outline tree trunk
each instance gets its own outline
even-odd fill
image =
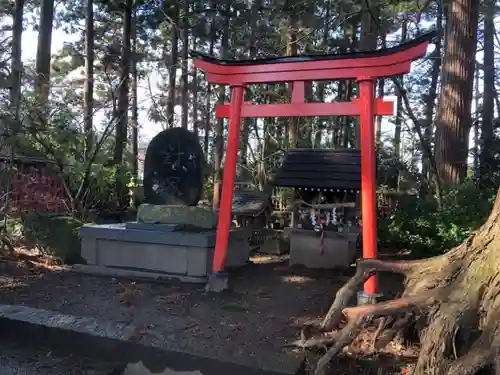
[[[18,108],[20,101],[22,73],[23,69],[22,62],[22,42],[23,24],[24,6],[25,0],[16,0],[14,6],[13,21],[11,67],[10,98],[11,106],[14,111]]]
[[[167,117],[167,127],[174,127],[174,122],[175,116],[174,109],[176,102],[176,79],[178,59],[178,30],[177,30],[179,18],[179,6],[177,2],[173,2],[172,6],[173,10],[171,29],[171,57],[169,67],[169,82],[167,103],[166,107]],[[170,4],[169,2],[165,2],[165,4]]]
[[[329,45],[328,46],[330,27],[331,27],[329,22],[331,15],[331,1],[326,1],[324,5],[325,7],[325,14],[324,21],[323,34],[321,44],[322,53],[327,54],[330,52]],[[325,130],[325,119],[321,117],[317,119],[318,126],[316,130],[313,142],[313,148],[320,147],[322,139],[323,128]],[[325,95],[326,83],[323,81],[319,81],[317,84],[317,88],[316,95],[319,102],[325,102]]]
[[[439,178],[444,186],[457,186],[463,181],[467,173],[468,144],[470,125],[470,114],[474,73],[474,59],[470,57],[475,55],[476,48],[476,34],[478,18],[478,0],[452,0],[447,7],[447,21],[445,33],[446,46],[442,66],[442,85],[436,119],[436,159]]]
[[[313,130],[314,118],[308,117],[300,117],[301,121],[298,125],[299,138],[298,143],[300,148],[312,148],[313,140]],[[314,97],[312,81],[305,81],[304,86],[304,96],[305,102],[314,102]],[[306,41],[304,51],[306,55],[310,55],[314,53],[311,48],[311,41]],[[269,157],[265,160],[269,163]]]
[[[435,44],[435,49],[433,53],[433,61],[431,73],[431,83],[426,101],[425,118],[424,140],[429,145],[431,144],[433,132],[433,123],[435,103],[437,95],[437,89],[441,67],[441,52],[443,12],[441,0],[436,0],[437,10],[437,18],[436,22],[437,36]],[[427,179],[432,170],[431,166],[431,162],[424,152],[422,155],[422,173]]]
[[[480,74],[479,69],[476,65],[475,74],[474,85],[473,104],[475,119],[473,122],[473,139],[474,145],[472,150],[473,158],[473,175],[476,179],[480,175],[479,166],[479,150],[480,128],[479,114],[480,110],[480,98],[481,96],[479,86]]]
[[[296,56],[298,51],[297,38],[297,32],[298,32],[296,24],[297,22],[295,19],[295,12],[292,11],[291,23],[289,27],[289,31],[287,43],[287,56]],[[289,139],[289,147],[293,148],[297,147],[298,143],[299,129],[299,118],[297,117],[290,118],[289,133],[288,137]],[[290,99],[292,95],[293,85],[291,82],[289,85],[289,89]]]
[[[355,144],[354,140],[357,127],[359,130],[359,118],[355,118],[347,116],[344,116],[342,120],[343,124],[342,129],[342,147],[347,148],[350,144],[353,148]],[[357,39],[357,30],[359,22],[359,17],[353,16],[344,29],[344,38],[346,43],[349,47],[349,52],[353,52],[357,50],[359,42]],[[345,95],[344,100],[348,102],[352,100],[354,89],[354,84],[353,80],[345,80]]]
[[[363,8],[361,18],[361,28],[359,48],[360,51],[368,51],[375,50],[377,46],[377,41],[379,25],[379,11],[377,1],[367,1],[363,2]],[[361,133],[360,122],[357,121],[355,129],[355,148],[360,149],[361,145]]]
[[[193,125],[193,129],[194,133],[198,136],[198,111],[198,89],[199,91],[198,82],[198,75],[197,68],[192,63],[192,69],[191,73],[192,77],[192,90],[193,100],[192,111]],[[197,46],[197,38],[193,34],[192,41],[193,50],[196,50]]]
[[[128,196],[128,190],[124,179],[123,158],[127,142],[129,101],[129,80],[131,60],[132,13],[134,7],[133,0],[126,0],[123,9],[123,36],[121,54],[121,60],[120,83],[118,95],[118,102],[117,109],[118,119],[115,132],[115,142],[113,163],[117,168],[115,183],[115,192],[117,199],[118,208],[122,208],[127,207],[129,203]]]
[[[495,0],[485,0],[484,19],[484,89],[482,119],[481,134],[480,171],[480,178],[483,186],[487,186],[492,185],[487,181],[491,179],[493,171],[490,166],[494,157],[493,132],[494,108],[495,84],[495,62],[494,57],[495,47],[494,43],[495,31],[494,16],[495,18]]]
[[[375,143],[378,150],[381,146],[382,142],[381,138],[382,132],[382,125],[383,117],[381,116],[377,116],[375,122]],[[378,82],[377,93],[377,97],[382,98],[383,98],[385,93],[384,92],[385,80],[383,79],[379,79]]]
[[[138,96],[137,89],[138,91],[137,52],[137,11],[135,7],[132,16],[131,51],[131,106],[132,146],[132,175],[135,183],[138,183],[139,179],[138,170],[138,139],[139,141],[138,132]]]
[[[267,172],[268,168],[267,167],[268,157],[270,153],[270,128],[275,125],[275,118],[265,118],[263,122],[263,141],[260,146],[260,150],[259,159],[257,170],[257,179],[260,191],[264,191],[267,185]]]
[[[51,47],[54,12],[54,0],[43,0],[41,6],[40,22],[36,60],[36,90],[40,104],[40,109],[43,113],[47,104],[50,90]]]
[[[243,124],[241,134],[240,161],[241,167],[241,171],[240,178],[245,181],[251,180],[251,175],[248,168],[248,147],[250,131],[250,126],[253,121],[256,121],[256,119],[247,118],[243,119]]]
[[[218,209],[220,203],[220,199],[222,175],[222,162],[224,150],[224,141],[223,137],[224,129],[224,119],[217,119],[215,131],[215,147],[214,170],[214,188],[212,204],[214,209]],[[225,19],[221,39],[221,58],[223,59],[227,58],[229,42],[229,35],[231,15],[231,1],[227,0],[225,10]],[[220,85],[218,92],[218,99],[217,104],[220,105],[224,104],[226,97],[226,86]]]
[[[495,102],[496,108],[498,114],[500,114],[500,101],[498,93],[495,87],[495,96],[494,94],[495,100],[494,98]]]
[[[93,144],[93,109],[94,67],[94,23],[93,0],[87,0],[86,9],[85,49],[85,53],[86,57],[85,64],[84,100],[84,132],[85,136],[84,155],[85,162],[89,159],[92,152]]]
[[[319,328],[322,332],[338,328],[341,319],[346,318],[347,322],[340,330],[329,335],[329,341],[334,343],[323,357],[317,362],[315,375],[322,374],[333,357],[344,347],[352,343],[360,331],[371,323],[384,319],[385,327],[373,338],[375,348],[381,349],[405,328],[413,324],[419,328],[420,352],[413,375],[457,375],[498,374],[500,362],[500,270],[500,248],[497,241],[500,236],[500,188],[493,209],[486,223],[467,240],[443,255],[427,259],[405,262],[393,262],[367,259],[358,261],[356,275],[338,291],[331,307]],[[369,305],[347,307],[348,302],[367,279],[377,272],[390,272],[405,276],[405,290],[401,297],[395,300]],[[306,337],[295,344],[305,347],[313,347],[325,344],[325,335],[313,337]],[[302,331],[309,336],[314,327],[309,326]]]
[[[375,128],[375,143],[378,151],[381,146],[381,132],[383,116],[378,116],[376,117]],[[385,79],[379,79],[378,82],[378,90],[377,95],[379,98],[383,98],[385,93],[384,94]],[[386,35],[382,35],[382,48],[386,48]],[[404,34],[405,38],[402,37],[402,40],[406,39],[406,31]]]
[[[253,121],[257,119],[246,118],[241,120],[243,124],[241,138],[240,159],[241,169],[240,178],[244,181],[249,181],[252,177],[248,167],[248,154],[250,127]],[[254,0],[251,4],[249,21],[250,25],[256,25],[258,22],[259,10],[262,6],[262,0]],[[257,49],[256,45],[257,39],[257,34],[255,31],[251,33],[248,48],[248,58],[251,60],[255,59],[257,55]]]
[[[368,1],[363,3],[363,7],[361,19],[360,51],[367,51],[375,49],[377,45],[377,39],[379,32],[379,11],[377,1]]]
[[[123,157],[127,140],[128,117],[129,101],[129,77],[131,61],[130,56],[131,46],[130,42],[131,42],[133,1],[131,0],[126,0],[123,10],[123,14],[124,18],[123,23],[123,36],[121,54],[121,61],[120,82],[117,107],[118,111],[118,120],[115,133],[114,164],[119,166],[123,161]]]
[[[393,145],[394,149],[395,157],[399,160],[401,156],[401,139],[402,127],[403,115],[402,117],[403,111],[403,100],[402,93],[398,91],[397,94],[397,99],[395,123],[395,129],[393,141]],[[405,43],[407,36],[407,20],[403,18],[402,26],[402,30],[401,43]],[[397,181],[399,181],[399,169],[398,172]],[[401,77],[401,81],[403,81],[403,77]]]
[[[182,51],[181,80],[181,105],[182,109],[181,124],[182,127],[187,129],[188,125],[189,98],[188,89],[188,68],[189,46],[189,0],[183,0],[182,23],[182,34],[183,44]]]
[[[207,89],[205,107],[205,119],[204,132],[205,130],[204,139],[204,154],[208,159],[209,151],[209,145],[211,126],[211,102],[212,86],[209,82],[207,85]],[[210,38],[209,47],[209,55],[213,57],[214,50],[214,46],[216,42],[217,37],[215,21],[215,12],[210,24],[210,31],[209,40]]]
[[[353,126],[358,128],[359,119],[354,120],[353,117],[345,116],[343,120],[342,147],[344,148],[348,148],[350,143],[353,147],[355,144],[352,136],[353,130]],[[353,88],[354,82],[351,80],[347,81],[346,80],[345,97],[347,102],[351,101],[353,96]]]

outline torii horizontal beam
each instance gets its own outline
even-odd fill
[[[241,118],[285,117],[311,117],[316,116],[320,117],[333,116],[360,116],[361,110],[359,100],[354,100],[350,102],[314,103],[271,104],[254,105],[250,102],[246,102],[242,105],[241,114]],[[390,101],[385,101],[382,99],[377,99],[375,105],[375,115],[382,116],[393,115],[394,102]],[[231,105],[229,104],[216,106],[216,118],[229,118],[231,114]]]

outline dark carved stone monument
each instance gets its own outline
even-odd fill
[[[159,133],[153,138],[148,146],[145,159],[143,184],[146,203],[158,205],[179,205],[196,206],[203,194],[204,175],[203,170],[205,164],[204,155],[196,134],[183,128],[170,128]]]

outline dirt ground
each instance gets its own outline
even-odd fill
[[[181,345],[200,354],[215,357],[233,352],[237,356],[257,359],[261,355],[286,351],[284,345],[297,339],[302,325],[308,320],[322,318],[326,312],[336,291],[350,277],[350,272],[328,271],[314,271],[288,267],[284,257],[259,257],[254,259],[254,263],[230,275],[231,292],[208,294],[204,292],[203,285],[173,283],[155,283],[82,275],[54,267],[27,261],[0,260],[0,304],[20,304],[75,315],[87,315],[142,326],[168,327]],[[384,368],[383,373],[402,373],[400,366],[411,360],[413,352],[400,348],[392,348],[382,355],[374,356],[365,342],[353,347],[332,368],[333,374],[355,374],[380,373],[380,367]],[[398,280],[381,278],[382,290],[393,294]]]
[[[53,352],[47,348],[28,348],[15,343],[0,341],[0,375],[108,375],[112,374],[118,364],[107,363],[93,359],[58,354]]]

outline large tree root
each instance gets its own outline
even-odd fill
[[[376,318],[389,316],[397,314],[414,312],[421,313],[430,309],[436,302],[431,292],[417,296],[402,298],[395,300],[377,304],[346,308],[342,309],[342,315],[348,319],[348,323],[341,330],[334,344],[318,362],[314,374],[319,375],[324,374],[326,367],[335,355],[339,353],[342,348],[351,343],[362,329]],[[324,320],[321,327],[326,327],[331,324],[331,320]],[[336,310],[329,309],[333,317],[337,316]],[[341,297],[347,296],[348,292],[344,291]],[[404,320],[407,321],[407,315]],[[397,326],[395,323],[392,327]]]
[[[487,222],[464,243],[441,256],[418,261],[404,262],[388,262],[377,260],[359,260],[355,274],[338,292],[329,310],[321,323],[304,327],[299,341],[295,344],[307,349],[329,347],[316,364],[313,375],[324,375],[332,359],[354,340],[363,329],[375,323],[379,325],[374,339],[374,348],[380,350],[409,326],[417,327],[420,344],[420,354],[414,369],[413,375],[500,375],[500,194],[498,194],[493,210]],[[377,272],[390,272],[405,276],[405,290],[399,299],[352,308],[348,305],[366,280]]]

